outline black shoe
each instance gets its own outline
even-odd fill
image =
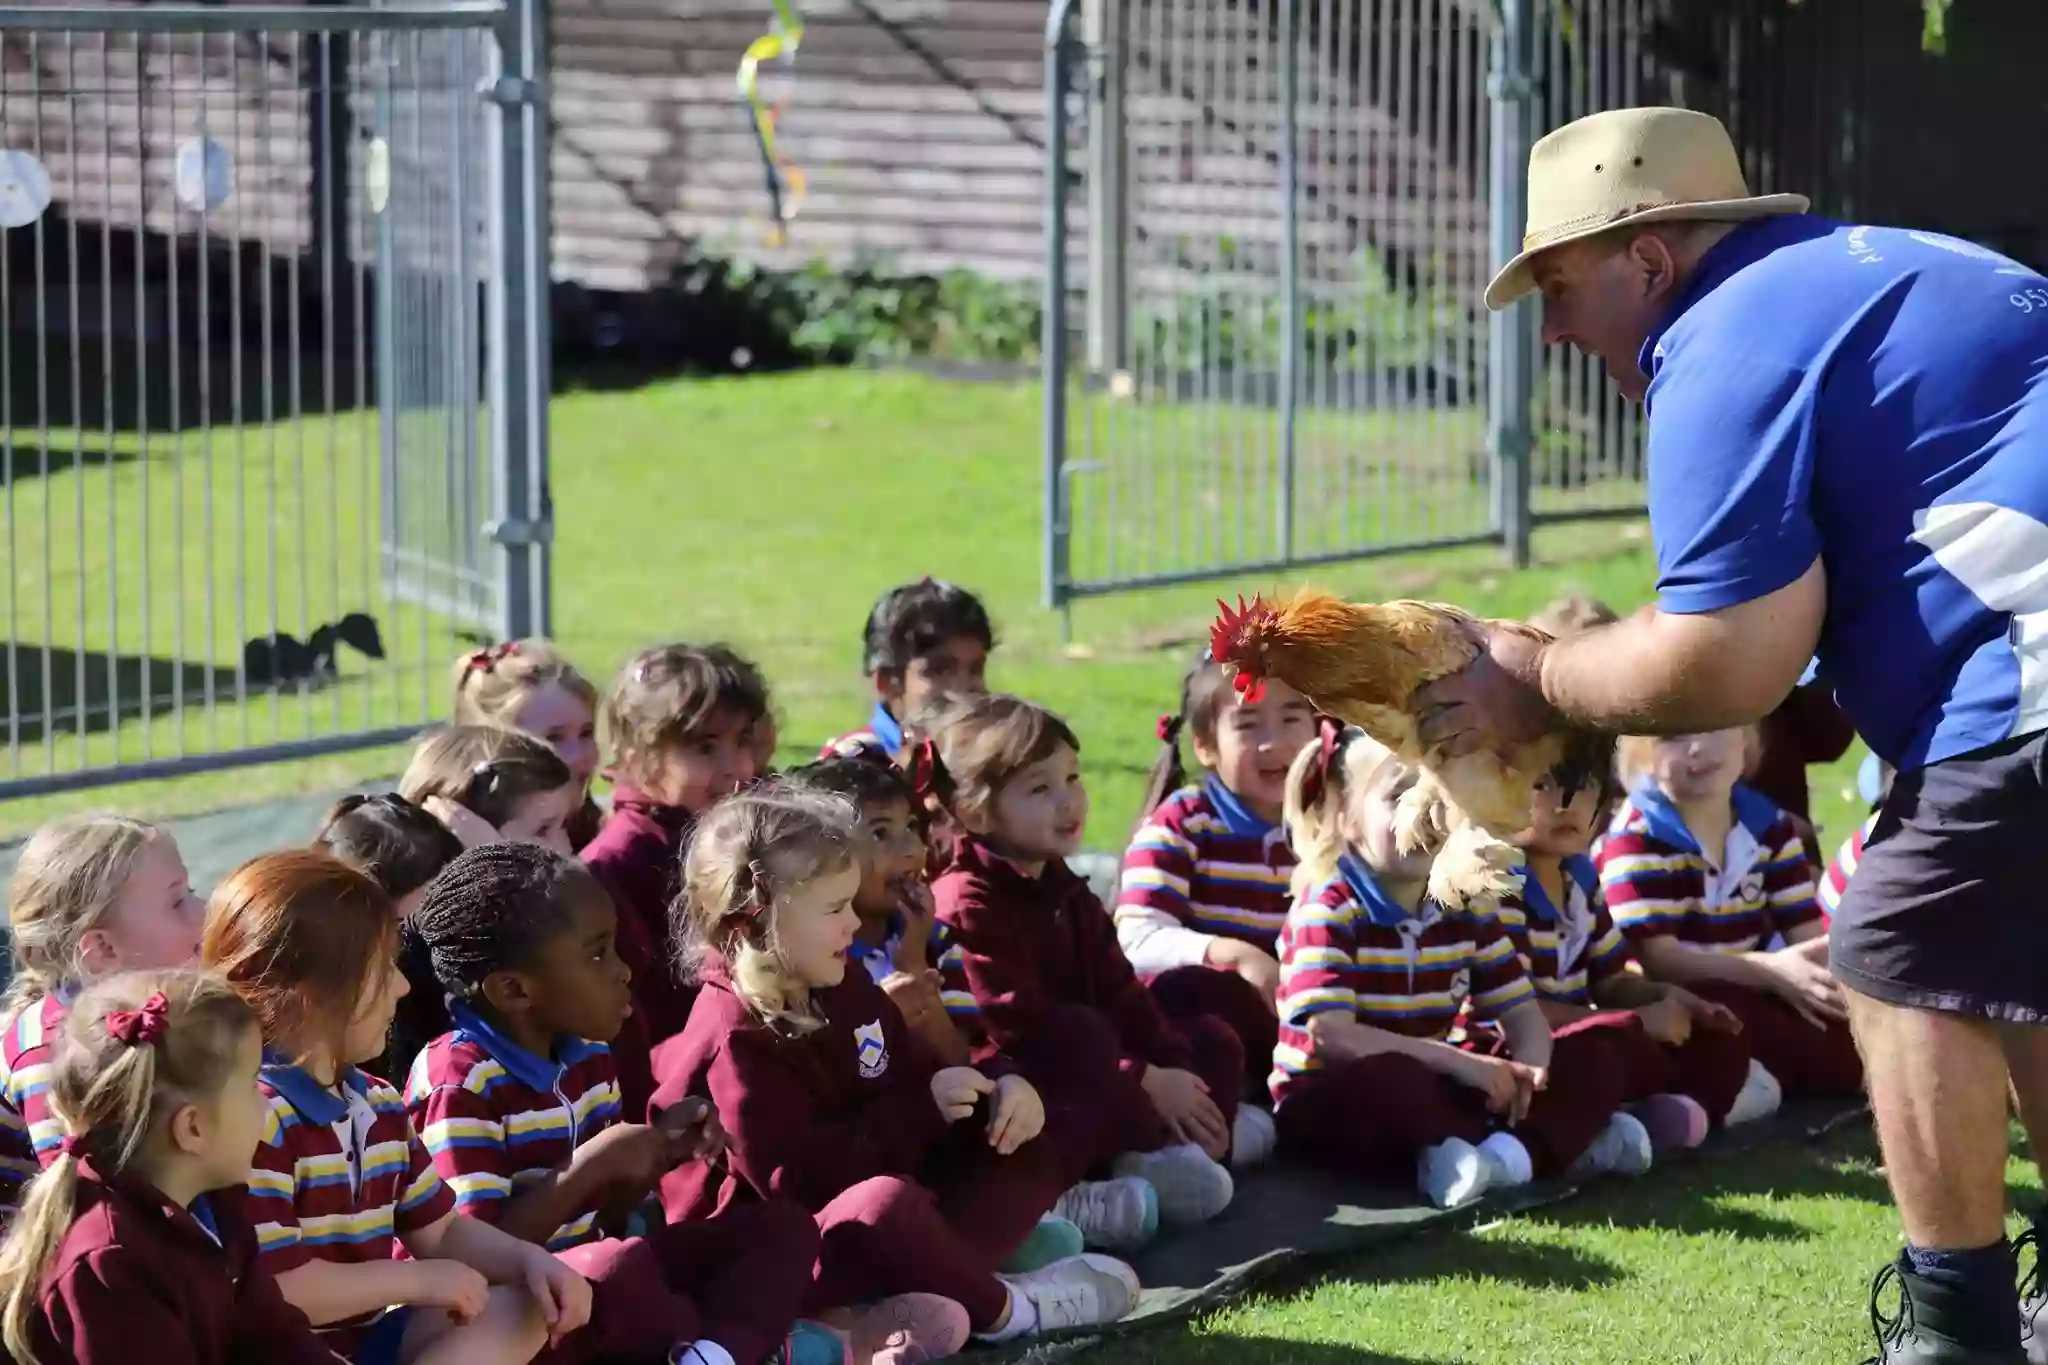
[[[2041,1282],[2040,1245],[2041,1219],[2048,1211],[2043,1211],[2012,1244],[2016,1264],[2023,1250],[2033,1250],[2034,1258],[2020,1278],[2018,1290],[2022,1345],[2029,1365],[2048,1365],[2048,1317],[2044,1317],[2044,1309],[2048,1309],[2048,1294],[2044,1294]]]
[[[1958,1289],[1922,1278],[1912,1270],[1904,1252],[1897,1261],[1884,1267],[1873,1282],[1869,1314],[1880,1352],[1864,1365],[2027,1365],[2028,1357],[2016,1339],[2008,1346],[1989,1347],[1967,1343],[2005,1334],[1994,1325],[1984,1324]],[[1897,1315],[1887,1318],[1878,1307],[1893,1279],[1897,1282],[1902,1296]]]

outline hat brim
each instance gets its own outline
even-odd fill
[[[1805,195],[1775,194],[1738,199],[1669,205],[1651,209],[1569,233],[1518,254],[1499,271],[1487,287],[1484,298],[1488,310],[1500,312],[1536,288],[1530,267],[1536,258],[1559,247],[1612,232],[1658,222],[1677,221],[1741,222],[1753,219],[1806,212],[1811,202]]]

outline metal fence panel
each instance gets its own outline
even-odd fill
[[[543,627],[504,592],[510,552],[483,535],[494,524],[540,529],[526,472],[509,499],[495,412],[484,405],[485,364],[502,365],[506,348],[488,343],[510,273],[490,256],[505,198],[494,147],[504,122],[488,100],[506,11],[454,2],[434,9],[266,6],[0,6],[0,420],[7,590],[1,797],[395,742],[445,711],[448,665],[474,635]],[[527,400],[531,372],[497,376],[490,389]]]

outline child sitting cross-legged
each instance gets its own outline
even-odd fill
[[[851,955],[859,918],[852,906],[863,875],[855,854],[856,814],[846,801],[782,782],[730,797],[707,813],[692,836],[677,913],[695,942],[698,993],[685,1034],[656,1048],[657,1107],[705,1100],[716,1106],[729,1133],[725,1160],[684,1166],[662,1180],[662,1201],[670,1221],[701,1216],[780,1193],[815,1212],[823,1236],[811,1306],[828,1307],[906,1294],[938,1295],[965,1311],[959,1326],[993,1341],[1116,1320],[1131,1310],[1139,1287],[1127,1265],[1089,1253],[1019,1274],[996,1273],[1091,1159],[1094,1126],[1047,1107],[1029,1081],[992,1061],[983,1067],[939,1066],[889,998]],[[944,1321],[934,1321],[935,1355],[962,1343]]]
[[[305,850],[267,854],[241,866],[217,888],[209,904],[201,957],[247,999],[262,1027],[266,1051],[259,1084],[268,1109],[249,1175],[250,1209],[265,1268],[337,1352],[360,1365],[529,1361],[547,1345],[576,1333],[589,1317],[590,1288],[582,1276],[547,1252],[477,1220],[456,1217],[453,1197],[421,1144],[396,1090],[355,1065],[380,1054],[405,982],[396,962],[397,917],[388,896],[370,878],[324,853]]]
[[[422,1051],[407,1080],[407,1108],[460,1212],[559,1254],[592,1280],[593,1306],[588,1348],[598,1356],[669,1356],[693,1365],[758,1365],[765,1361],[839,1365],[845,1352],[836,1332],[795,1319],[811,1280],[819,1238],[807,1210],[774,1198],[700,1222],[658,1225],[643,1238],[609,1236],[673,1166],[717,1156],[724,1140],[714,1110],[685,1105],[650,1122],[622,1122],[616,1074],[607,1045],[631,1011],[630,974],[615,951],[616,915],[605,893],[583,867],[546,849],[497,843],[467,851],[434,882],[412,922],[452,1003],[454,1029]]]
[[[941,1066],[969,1065],[973,1048],[966,1033],[948,1012],[943,972],[932,965],[936,959],[954,966],[959,954],[946,927],[935,922],[935,906],[925,876],[930,855],[914,814],[914,790],[907,776],[873,749],[828,759],[792,771],[786,778],[794,785],[843,797],[856,804],[862,880],[853,904],[859,920],[852,953],[901,1011],[907,1024]],[[1066,1191],[1030,1238],[1005,1263],[1004,1269],[1023,1270],[1090,1248],[1117,1251],[1144,1245],[1158,1229],[1157,1194],[1140,1176],[1081,1182]],[[1072,1031],[1097,1033],[1095,1067],[1085,1065],[1066,1046],[1031,1073],[1047,1104],[1093,1111],[1112,1053],[1107,1033],[1079,1023]],[[952,1002],[971,1020],[973,996],[965,993]]]
[[[927,577],[886,591],[871,610],[862,631],[863,668],[876,698],[867,726],[827,742],[820,757],[848,756],[869,748],[894,759],[902,757],[906,748],[905,723],[933,708],[944,697],[986,692],[985,668],[996,643],[987,610],[973,593],[947,582]]]
[[[1281,947],[1280,1038],[1272,1080],[1281,1143],[1311,1159],[1370,1175],[1414,1180],[1431,1203],[1447,1209],[1539,1176],[1641,1172],[1652,1159],[1649,1137],[1637,1120],[1619,1112],[1619,1078],[1587,1056],[1590,1040],[1554,1039],[1500,922],[1485,910],[1442,908],[1424,894],[1433,850],[1400,854],[1393,833],[1394,807],[1419,774],[1357,730],[1325,721],[1319,741],[1299,755],[1288,779],[1287,818],[1301,862]],[[1461,1044],[1450,1040],[1459,1015],[1468,1008],[1473,1019],[1494,1026]]]
[[[934,888],[939,914],[959,948],[945,964],[974,1005],[961,1019],[975,1035],[978,1056],[1001,1051],[1038,1077],[1070,1048],[1076,1011],[1109,1024],[1117,1067],[1100,1102],[1103,1119],[1098,1155],[1119,1176],[1139,1176],[1155,1188],[1162,1222],[1197,1223],[1223,1212],[1235,1189],[1225,1162],[1233,1148],[1244,1066],[1243,1045],[1227,1025],[1208,1014],[1170,1021],[1117,944],[1115,927],[1098,897],[1065,860],[1080,849],[1089,803],[1078,765],[1079,742],[1064,720],[1012,695],[986,695],[957,701],[934,718],[932,735],[950,792],[948,813],[963,836]]]
[[[26,1203],[0,1252],[0,1353],[23,1365],[110,1365],[114,1362],[263,1362],[268,1365],[332,1365],[335,1357],[281,1292],[259,1259],[244,1186],[267,1111],[255,1085],[262,1044],[254,1013],[219,977],[187,970],[125,972],[106,978],[77,997],[55,1040],[48,1085],[50,1105],[66,1131],[49,1167],[29,1185]]]
[[[1120,944],[1171,1018],[1210,1014],[1227,1022],[1244,1044],[1249,1084],[1262,1088],[1277,1038],[1277,937],[1285,922],[1294,857],[1282,819],[1286,774],[1296,754],[1316,737],[1316,713],[1305,697],[1276,679],[1255,700],[1236,693],[1227,672],[1202,652],[1183,679],[1179,711],[1160,719],[1161,750],[1145,800],[1146,813],[1125,854],[1114,915]],[[1183,728],[1206,772],[1199,783],[1185,786],[1179,745]]]
[[[1740,1021],[1753,1058],[1785,1095],[1861,1095],[1863,1069],[1846,1021],[1846,1002],[1828,967],[1828,941],[1801,832],[1792,818],[1739,781],[1747,753],[1747,731],[1733,729],[1663,738],[1624,737],[1618,760],[1630,793],[1610,824],[1596,855],[1603,893],[1616,924],[1631,941],[1646,974],[1726,1006]]]
[[[119,971],[186,965],[197,957],[205,905],[193,892],[177,843],[168,830],[111,813],[61,817],[37,830],[20,854],[9,888],[9,984],[0,1022],[0,1222],[12,1211],[17,1186],[56,1159],[63,1132],[48,1103],[52,1052],[71,1002],[87,985]]]
[[[1752,1070],[1748,1043],[1733,1012],[1675,985],[1651,981],[1631,970],[1629,945],[1612,922],[1588,851],[1600,823],[1603,783],[1568,791],[1548,776],[1536,784],[1531,825],[1514,840],[1524,852],[1524,889],[1500,903],[1496,915],[1513,944],[1557,1038],[1596,1032],[1620,1078],[1622,1096],[1659,1149],[1696,1147],[1716,1124],[1745,1122],[1774,1111],[1778,1097],[1768,1086],[1747,1084]]]

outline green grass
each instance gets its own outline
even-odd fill
[[[866,714],[857,635],[872,598],[888,586],[930,571],[972,586],[986,598],[1002,634],[992,679],[1064,711],[1082,734],[1095,802],[1090,844],[1112,849],[1127,831],[1154,748],[1152,717],[1172,703],[1179,671],[1203,635],[1217,594],[1274,588],[1272,575],[1081,601],[1073,609],[1071,642],[1039,601],[1040,468],[1038,390],[869,371],[822,371],[781,376],[669,382],[630,392],[568,394],[553,404],[556,638],[601,683],[635,648],[662,638],[723,638],[759,658],[774,686],[790,760]],[[13,640],[169,655],[182,627],[187,653],[231,668],[240,639],[269,629],[272,547],[278,555],[276,617],[285,630],[361,605],[383,616],[395,659],[371,673],[351,664],[342,686],[304,698],[234,700],[231,682],[187,724],[190,745],[290,738],[343,724],[424,722],[445,707],[446,665],[465,648],[443,620],[385,598],[376,545],[374,445],[355,417],[213,439],[152,440],[148,456],[85,464],[15,481],[11,503]],[[1625,607],[1647,596],[1653,570],[1642,524],[1597,521],[1539,533],[1535,570],[1516,575],[1490,547],[1357,562],[1301,575],[1347,595],[1439,597],[1497,616],[1524,614],[1564,591],[1588,592]],[[331,787],[396,771],[403,751],[385,749],[184,779],[0,803],[0,834],[17,834],[61,811],[102,805],[166,816]],[[1385,463],[1399,436],[1383,417],[1306,424],[1307,469],[1323,480],[1337,449]],[[1820,817],[1834,833],[1854,819],[1847,766],[1816,778]],[[1454,455],[1477,437],[1469,423],[1430,417],[1413,431],[1417,445]],[[169,583],[214,584],[215,613],[169,611]],[[208,475],[218,509],[239,480],[249,515],[204,521]],[[1402,505],[1387,520],[1390,539],[1439,534]],[[1150,415],[1163,439],[1211,419],[1187,412]],[[131,721],[117,733],[123,758],[142,758],[144,727]],[[161,716],[147,727],[156,754],[168,753],[176,735]],[[117,736],[95,733],[84,742],[89,759],[110,758]],[[257,584],[236,615],[235,572],[246,564]],[[42,771],[43,747],[24,744],[20,772]],[[1424,467],[1409,488],[1462,485]],[[152,530],[148,574],[137,550],[145,507]],[[68,736],[49,744],[58,766],[77,762]],[[153,584],[149,630],[140,621],[143,582]],[[307,546],[304,591],[292,546]],[[1482,525],[1468,505],[1457,529]],[[296,473],[303,438],[308,477]]]
[[[1871,1277],[1899,1248],[1899,1232],[1871,1135],[1860,1125],[1812,1145],[1767,1145],[1731,1158],[1685,1165],[1462,1233],[1428,1233],[1320,1268],[1316,1283],[1276,1286],[1179,1326],[1118,1340],[1083,1354],[1083,1365],[1642,1365],[1796,1365],[1857,1361],[1875,1353],[1866,1311]],[[2017,1207],[2038,1204],[2041,1185],[2016,1127],[2007,1187]]]

